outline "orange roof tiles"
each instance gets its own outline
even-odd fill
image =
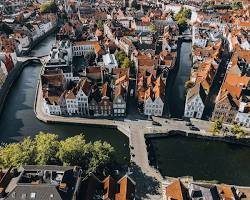
[[[187,200],[187,194],[186,196],[187,191],[185,190],[187,190],[181,182],[180,180],[176,180],[176,181],[172,183],[166,187],[166,195],[167,199],[182,200]]]

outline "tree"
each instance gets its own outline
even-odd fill
[[[97,172],[101,174],[105,174],[105,166],[110,162],[114,152],[114,148],[109,144],[106,142],[97,141],[92,144],[91,143],[87,144],[87,148],[90,155],[89,157],[88,155],[88,164],[86,172],[87,174],[95,172]]]
[[[122,51],[118,51],[116,57],[117,55],[117,58],[120,65],[124,60],[126,58],[126,54]]]
[[[40,6],[40,12],[43,13],[57,13],[58,9],[58,7],[56,3],[54,2],[56,1],[49,1],[45,3],[42,3]]]
[[[81,166],[83,170],[86,174],[92,173],[105,174],[108,165],[110,166],[113,157],[114,149],[111,145],[106,142],[97,141],[93,143],[85,143],[84,135],[80,134],[73,137],[70,137],[65,140],[58,141],[58,135],[40,132],[33,140],[30,138],[25,138],[23,142],[19,143],[15,143],[3,145],[0,148],[0,167],[6,168],[12,166],[16,166],[18,167],[25,164],[35,164],[39,165],[54,164],[73,165]]]
[[[87,157],[86,158],[87,153],[86,146],[86,142],[83,135],[81,134],[76,136],[68,138],[64,141],[62,141],[60,142],[60,146],[58,154],[59,159],[62,161],[64,165],[73,165],[81,166],[85,165]]]
[[[235,0],[233,1],[231,6],[233,10],[238,10],[242,8],[242,3],[240,2],[241,1]]]
[[[149,28],[150,32],[154,32],[153,33],[157,31],[156,26],[154,24],[150,24]]]
[[[236,135],[236,136],[238,139],[244,136],[245,136],[246,133],[244,132],[238,124],[234,125],[231,127],[231,132]]]
[[[54,134],[40,132],[35,138],[36,152],[36,160],[37,164],[42,165],[52,164],[57,162],[58,161],[57,157],[57,153],[59,149],[59,146],[58,135]]]
[[[211,128],[210,131],[214,133],[216,133],[220,131],[223,127],[222,123],[222,119],[218,119],[220,120],[217,120],[213,123]]]
[[[125,58],[122,63],[121,67],[124,68],[130,68],[131,66],[131,62],[128,57],[125,57]]]
[[[32,141],[29,136],[27,139],[26,137],[22,143],[15,143],[3,145],[0,149],[0,163],[1,167],[6,168],[12,166],[16,166],[18,167],[24,164],[35,164],[34,157],[35,159],[35,145],[33,141]]]

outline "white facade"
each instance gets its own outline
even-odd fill
[[[89,110],[88,97],[82,90],[81,88],[78,92],[77,96],[78,108],[78,114],[83,115],[85,115],[89,114]]]
[[[62,114],[60,105],[51,104],[47,104],[45,99],[44,102],[44,108],[46,113],[50,115],[60,115]]]
[[[67,82],[72,81],[77,81],[78,82],[79,81],[79,77],[77,76],[78,77],[74,77],[72,72],[68,72],[70,73],[63,73],[64,77]]]
[[[118,68],[118,64],[114,54],[107,53],[109,54],[106,54],[102,56],[104,65],[109,71],[110,74],[113,68]]]
[[[205,107],[203,102],[200,96],[200,95],[197,94],[196,96],[190,99],[191,100],[186,99],[185,108],[184,116],[190,118],[196,118],[200,119],[202,116],[204,110],[204,106]]]
[[[157,98],[153,101],[149,96],[149,98],[145,100],[144,105],[144,115],[157,116],[162,116],[164,105],[163,100],[162,102],[161,98]]]
[[[248,128],[250,127],[250,114],[248,113],[246,113],[238,112],[235,118],[235,120],[239,125],[244,126]]]
[[[68,98],[65,99],[66,104],[67,112],[69,115],[76,114],[78,113],[78,103],[77,98],[74,99]]]

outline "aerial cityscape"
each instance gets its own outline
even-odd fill
[[[0,0],[0,181],[0,200],[174,200],[250,200],[250,0],[53,0]]]

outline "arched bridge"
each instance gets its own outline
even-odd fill
[[[44,55],[42,56],[38,56],[34,57],[30,56],[25,56],[17,57],[17,61],[20,62],[24,63],[27,62],[37,62],[43,64],[45,64],[48,60],[48,55]]]

